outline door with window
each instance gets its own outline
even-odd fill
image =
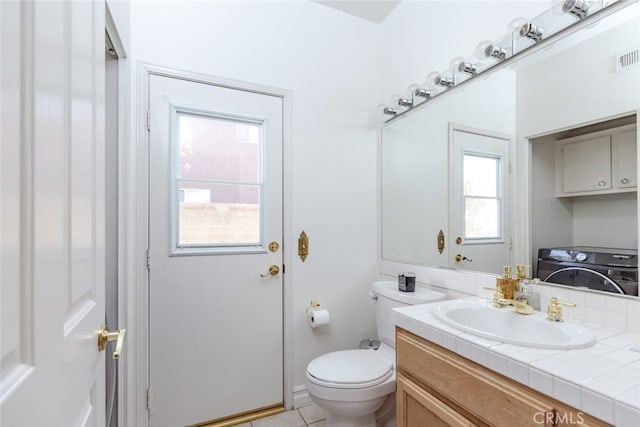
[[[499,133],[469,128],[451,124],[449,133],[450,159],[450,220],[449,265],[464,269],[499,273],[504,265],[511,265],[511,228],[509,216],[510,137]]]
[[[282,98],[243,90],[152,74],[149,81],[150,178],[149,187],[149,340],[150,419],[153,426],[189,425],[283,405],[283,306],[282,203]]]

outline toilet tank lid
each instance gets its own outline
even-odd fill
[[[360,349],[356,350],[345,350],[328,353],[318,357],[310,362],[307,369],[307,374],[322,383],[339,387],[349,388],[349,386],[372,386],[385,381],[393,374],[393,365],[390,361],[379,355],[374,350],[368,349]]]
[[[373,283],[373,292],[377,294],[399,302],[411,305],[421,304],[440,301],[446,299],[446,294],[442,292],[431,290],[422,286],[418,285],[415,286],[415,292],[404,292],[399,290],[397,281],[377,281]]]

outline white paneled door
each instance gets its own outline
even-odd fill
[[[282,98],[253,92],[166,76],[151,74],[149,80],[150,175],[149,254],[150,419],[153,426],[189,425],[281,404],[283,400],[283,294],[282,217]]]
[[[510,209],[510,152],[511,138],[507,135],[450,124],[449,140],[450,156],[450,174],[449,265],[464,269],[499,273],[504,265],[511,265],[511,223],[508,213]]]
[[[104,320],[105,171],[104,166],[104,1],[1,1],[0,5],[2,66],[1,71],[1,213],[1,298],[0,425],[9,427],[20,426],[103,426],[105,422],[104,403],[105,352],[98,352],[96,332]]]

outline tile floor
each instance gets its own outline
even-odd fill
[[[314,404],[309,405],[268,417],[241,424],[237,427],[322,427],[326,427],[326,415],[325,411]]]

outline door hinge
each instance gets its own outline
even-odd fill
[[[512,251],[513,249],[513,240],[511,237],[509,240],[509,251]]]
[[[150,270],[151,266],[151,260],[150,251],[148,248],[146,251],[146,264],[147,270]]]
[[[150,110],[147,110],[146,116],[146,120],[147,130],[150,131],[151,123],[151,119]]]
[[[146,391],[146,404],[147,410],[150,415],[151,412],[151,391],[149,387]]]

